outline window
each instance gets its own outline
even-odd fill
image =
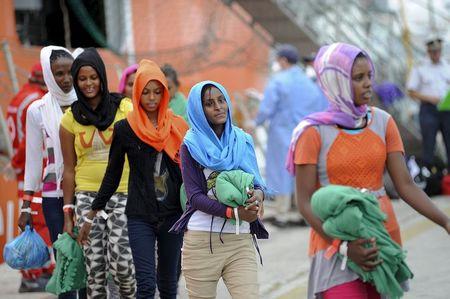
[[[73,48],[80,47],[101,47],[105,46],[102,40],[106,40],[105,35],[105,24],[104,1],[90,0],[66,0],[62,1],[48,0],[15,0],[16,27],[21,42],[25,45],[35,45],[39,46],[54,45],[69,46]],[[68,35],[70,44],[65,42],[65,31],[63,13],[64,5],[66,9],[69,21]]]

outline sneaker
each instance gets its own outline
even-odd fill
[[[45,292],[45,289],[46,283],[44,284],[37,279],[22,279],[21,284],[18,291],[19,293],[34,292]]]
[[[274,220],[270,222],[273,225],[278,228],[287,228],[289,225],[287,221],[281,221],[277,219],[274,219]]]

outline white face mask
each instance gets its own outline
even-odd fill
[[[281,70],[281,66],[278,61],[274,61],[271,66],[271,71],[274,73],[279,72]]]
[[[311,79],[316,79],[316,73],[313,67],[309,65],[307,67],[306,65],[305,71],[306,75]]]

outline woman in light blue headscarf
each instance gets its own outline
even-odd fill
[[[231,101],[225,88],[218,83],[211,81],[204,81],[195,85],[190,91],[187,110],[191,128],[186,135],[180,151],[182,175],[187,196],[186,211],[171,230],[175,232],[184,232],[184,239],[182,257],[187,290],[190,298],[215,298],[218,279],[222,277],[230,293],[233,298],[258,298],[257,265],[252,239],[269,237],[259,218],[261,213],[265,187],[258,170],[252,138],[239,128],[232,125]],[[255,188],[248,193],[247,207],[242,206],[233,209],[219,202],[216,197],[215,180],[220,172],[239,169],[253,175]],[[239,234],[235,234],[235,227],[227,219],[243,220],[239,227]]]
[[[254,149],[253,140],[251,136],[232,124],[231,115],[232,115],[231,102],[227,93],[223,86],[212,81],[204,81],[195,85],[192,89],[189,96],[188,115],[192,128],[186,135],[184,141],[194,159],[206,167],[216,170],[226,170],[241,169],[256,176],[255,177],[256,183],[261,186],[263,182],[259,172]],[[218,90],[217,95],[223,98],[225,123],[218,125],[223,134],[217,134],[215,126],[204,112],[203,101],[199,101],[202,90],[208,86]],[[211,94],[211,88],[207,91]]]

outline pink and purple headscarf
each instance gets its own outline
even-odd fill
[[[314,61],[314,68],[316,72],[319,85],[329,101],[329,108],[325,111],[312,114],[305,117],[297,126],[292,133],[292,137],[286,161],[286,168],[293,176],[295,173],[294,156],[296,144],[299,138],[306,128],[316,125],[338,125],[349,128],[356,128],[357,121],[364,117],[367,113],[367,105],[355,106],[352,85],[351,73],[354,61],[360,53],[364,54],[371,64],[373,75],[374,71],[373,64],[368,54],[364,51],[352,45],[341,43],[335,43],[330,45],[321,47]]]
[[[126,84],[128,76],[131,74],[136,72],[138,67],[138,64],[134,64],[129,66],[123,71],[119,84],[118,92],[123,94],[125,91]]]

